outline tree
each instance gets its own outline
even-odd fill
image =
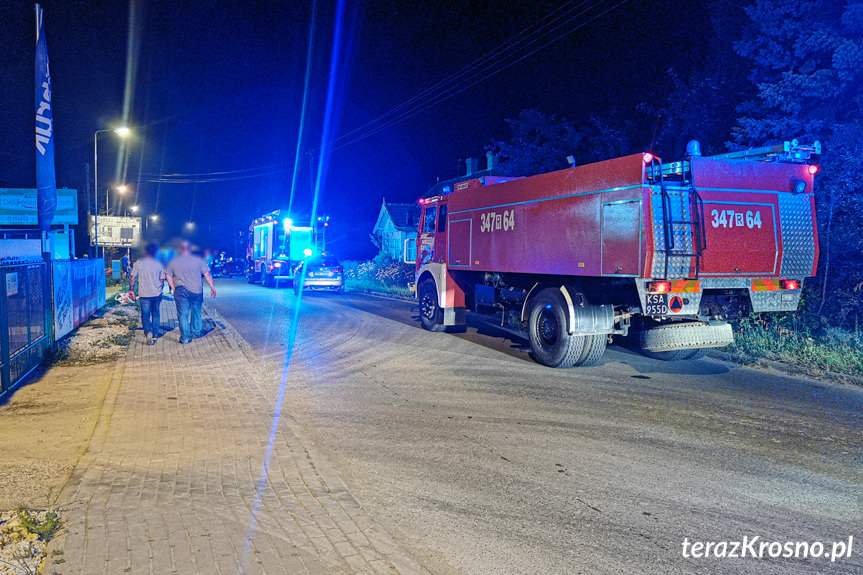
[[[581,136],[571,122],[565,118],[559,118],[553,114],[546,114],[537,109],[527,109],[520,112],[518,118],[506,120],[512,134],[508,141],[495,141],[495,146],[499,151],[503,165],[510,173],[525,176],[556,170],[566,167],[566,156],[571,154],[581,143]]]
[[[545,113],[537,109],[528,109],[521,111],[517,119],[507,119],[512,136],[506,141],[494,141],[494,147],[502,157],[502,165],[510,174],[526,176],[567,168],[566,156],[573,155],[577,163],[581,164],[610,158],[631,152],[626,121],[619,120],[614,114],[604,119],[597,116],[588,117],[583,126],[578,126],[568,119]]]
[[[706,7],[710,12],[710,28],[705,33],[706,42],[691,58],[697,58],[698,63],[687,73],[691,60],[681,61],[682,69],[672,68],[667,71],[671,86],[671,91],[666,101],[660,106],[644,103],[638,107],[645,113],[656,118],[657,128],[651,149],[665,159],[676,159],[682,156],[688,140],[697,139],[702,143],[702,153],[709,155],[726,152],[732,129],[736,124],[738,106],[751,95],[752,90],[747,77],[749,62],[737,54],[734,48],[734,41],[740,34],[740,21],[745,18],[743,7],[738,0],[715,0]]]
[[[863,283],[859,263],[863,258],[863,245],[859,232],[863,224],[860,183],[863,179],[863,2],[856,0],[757,0],[744,10],[748,20],[742,39],[735,46],[737,53],[751,63],[750,80],[757,90],[756,96],[740,106],[740,118],[733,132],[734,143],[740,146],[761,145],[795,137],[822,141],[825,152],[821,158],[822,174],[818,180],[820,232],[822,252],[817,310],[842,321],[861,312],[859,290]],[[841,247],[843,259],[834,263],[835,247]]]

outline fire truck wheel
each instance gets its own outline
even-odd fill
[[[597,364],[604,353],[607,344],[608,336],[604,334],[597,334],[599,335],[587,336],[581,358],[576,364],[580,366],[589,366]]]
[[[265,287],[275,287],[275,281],[272,276],[262,269],[261,276],[261,285]]]
[[[573,367],[588,358],[590,351],[585,354],[585,346],[589,343],[586,336],[576,336],[568,334],[566,328],[566,320],[567,312],[566,303],[558,288],[545,288],[534,298],[529,319],[529,339],[532,353],[537,362],[550,367],[561,368]]]
[[[445,330],[443,323],[443,310],[439,305],[437,291],[433,282],[429,280],[425,280],[418,286],[418,291],[419,313],[422,325],[427,330],[433,332],[441,332]]]

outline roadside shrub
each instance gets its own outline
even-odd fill
[[[801,314],[753,314],[735,323],[735,342],[729,350],[751,357],[779,361],[801,367],[813,374],[829,371],[848,375],[863,376],[863,334],[824,324],[814,329]]]
[[[348,288],[356,290],[383,291],[389,293],[409,294],[408,283],[414,280],[415,267],[393,259],[387,254],[382,252],[373,259],[365,262],[349,261],[342,262]]]

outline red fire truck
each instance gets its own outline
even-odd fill
[[[259,283],[266,287],[277,287],[279,281],[293,281],[295,270],[303,261],[315,253],[315,230],[311,227],[298,227],[287,215],[287,211],[277,210],[260,217],[253,221],[249,229],[249,241],[247,251],[247,261],[246,276],[249,283]]]
[[[726,346],[734,340],[728,320],[753,312],[792,311],[798,308],[803,280],[816,274],[818,248],[813,183],[818,166],[809,162],[812,155],[820,153],[820,144],[805,146],[795,142],[702,158],[697,141],[689,142],[685,159],[669,164],[646,152],[530,177],[470,176],[436,185],[422,201],[422,216],[416,241],[416,290],[422,326],[434,332],[465,323],[466,311],[500,313],[504,324],[526,331],[534,359],[550,367],[567,367],[597,363],[612,335],[633,337],[646,354],[660,359],[684,360],[702,357],[712,348]]]

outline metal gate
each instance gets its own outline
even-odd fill
[[[0,360],[0,396],[10,390],[42,362],[46,346],[49,340],[49,323],[51,316],[51,301],[48,290],[49,285],[47,264],[42,260],[17,263],[5,263],[0,266],[0,289],[6,288],[0,295]]]

